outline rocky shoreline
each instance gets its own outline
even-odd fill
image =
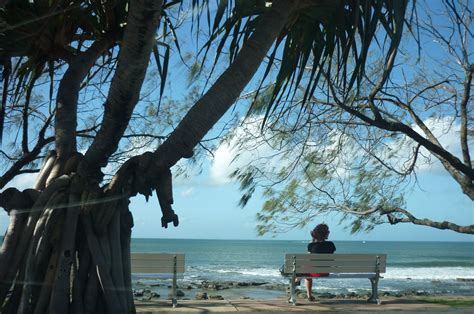
[[[263,282],[242,282],[230,281],[226,282],[218,281],[201,281],[199,282],[194,282],[178,284],[177,295],[178,299],[189,300],[211,300],[236,299],[254,299],[256,289],[260,290],[263,295],[267,291],[273,291],[273,294],[277,293],[282,297],[288,294],[288,284],[279,284]],[[143,301],[148,300],[171,299],[171,286],[168,282],[150,284],[139,281],[133,286],[137,286],[133,291],[135,300]],[[365,299],[370,296],[370,292],[327,293],[329,292],[318,293],[316,290],[314,294],[317,299]],[[383,297],[389,296],[394,297],[428,296],[433,295],[428,292],[423,290],[385,291],[379,288],[379,295]],[[306,294],[304,286],[299,286],[296,291],[298,298],[306,298]]]

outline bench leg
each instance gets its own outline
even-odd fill
[[[295,279],[296,278],[292,277],[290,279],[290,297],[288,301],[288,302],[294,304],[292,305],[296,305],[295,287]]]
[[[177,306],[177,286],[176,273],[173,277],[172,288],[172,304],[173,308],[176,308]]]
[[[378,295],[378,285],[379,277],[377,276],[378,277],[370,278],[369,279],[371,283],[372,291],[370,298],[366,301],[372,303],[377,303],[379,306],[381,303],[381,301]]]

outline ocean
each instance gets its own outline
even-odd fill
[[[185,254],[186,273],[179,284],[184,286],[205,281],[283,284],[287,284],[288,280],[280,276],[279,269],[286,253],[305,253],[308,241],[258,240],[218,240],[184,239],[132,239],[132,252],[164,252]],[[410,291],[421,291],[433,295],[442,294],[465,295],[474,295],[474,242],[416,242],[376,241],[372,242],[348,241],[333,241],[337,249],[336,253],[380,253],[387,254],[387,270],[379,284],[379,291],[394,293]],[[368,279],[315,279],[313,286],[317,293],[366,293],[371,289]],[[260,298],[270,298],[283,296],[284,292],[265,289],[253,289],[252,293]],[[134,288],[153,285],[153,281],[133,276]],[[0,244],[4,238],[0,236]]]
[[[379,290],[391,293],[407,291],[423,291],[430,294],[474,295],[474,242],[394,242],[378,241],[374,242],[334,241],[337,249],[336,253],[387,253],[387,271],[379,283]],[[289,282],[278,272],[286,253],[305,253],[308,241],[256,240],[212,240],[160,239],[132,239],[132,252],[164,252],[185,253],[186,271],[183,282],[216,281],[263,282],[276,284]],[[370,282],[366,279],[316,280],[314,285],[318,292],[338,293],[363,292],[370,290]]]

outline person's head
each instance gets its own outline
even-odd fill
[[[323,224],[319,224],[311,231],[311,235],[313,239],[313,240],[322,241],[326,240],[328,238],[329,232],[330,234],[329,228],[326,224],[322,223]]]

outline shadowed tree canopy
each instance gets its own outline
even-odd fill
[[[405,21],[407,1],[332,1],[326,0],[220,1],[216,4],[205,1],[44,1],[0,1],[0,61],[3,67],[0,124],[3,133],[2,156],[5,161],[0,185],[3,189],[17,174],[39,172],[33,188],[21,191],[14,188],[6,189],[0,196],[0,205],[9,212],[10,222],[0,253],[0,304],[2,313],[134,312],[130,268],[130,237],[133,220],[128,208],[129,198],[140,193],[147,198],[156,192],[163,216],[160,224],[166,228],[171,223],[178,227],[178,217],[172,208],[172,168],[179,160],[193,157],[195,148],[207,133],[235,102],[243,90],[257,73],[263,85],[274,68],[278,73],[271,97],[265,108],[265,121],[274,116],[280,103],[304,90],[301,107],[306,106],[318,84],[327,84],[326,76],[338,76],[337,86],[347,91],[360,89],[370,45],[375,42],[388,46],[385,60],[390,61],[397,50]],[[150,100],[146,85],[152,84],[160,98],[164,95],[169,66],[173,55],[185,62],[181,49],[179,26],[187,15],[191,20],[191,30],[198,39],[207,38],[197,49],[200,63],[210,65],[205,91],[190,108],[178,119],[171,108],[160,108],[160,100],[147,108],[158,118],[163,115],[174,117],[155,129],[164,133],[139,134],[136,124],[155,127],[139,107]],[[156,139],[148,142],[145,152],[128,147],[125,141],[130,136]],[[110,176],[104,176],[104,171],[114,162],[119,164]],[[229,56],[227,65],[219,61],[224,55]],[[302,79],[310,66],[309,79]]]

